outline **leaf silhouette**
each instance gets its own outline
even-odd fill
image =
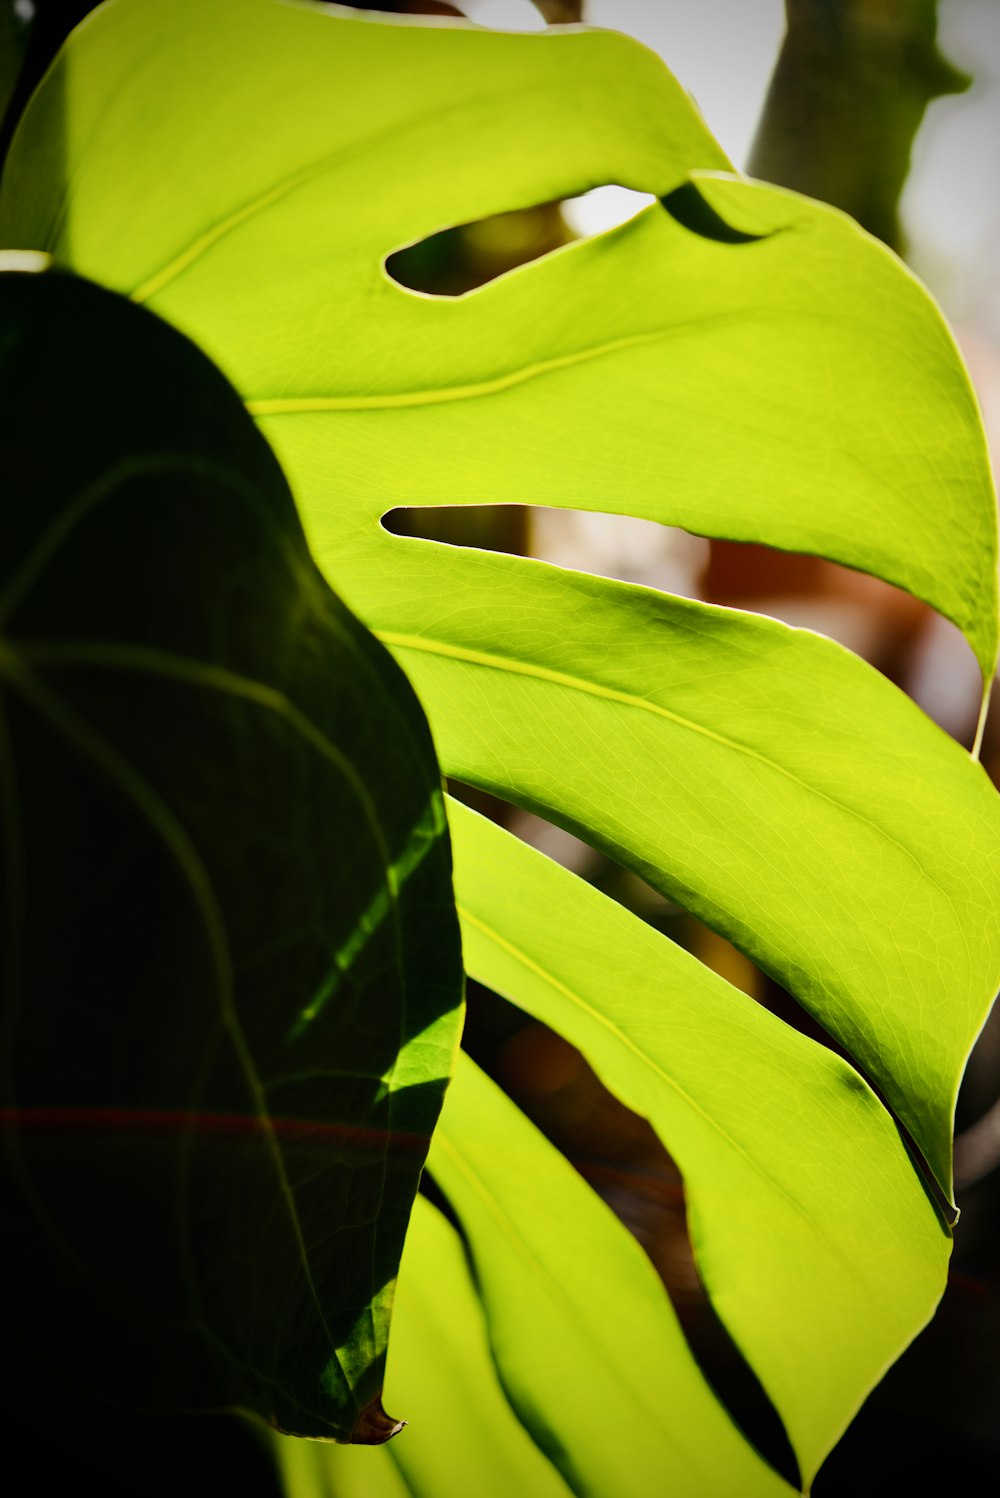
[[[427,728],[406,679],[315,572],[281,470],[227,383],[196,348],[153,316],[75,277],[0,273],[0,408],[9,493],[0,577],[5,946],[2,1122],[16,1218],[8,1233],[20,1293],[5,1309],[5,1362],[29,1385],[79,1388],[151,1409],[245,1408],[287,1431],[380,1442],[398,1428],[379,1404],[392,1290],[409,1210],[449,1072],[460,1018],[461,971],[440,785]]]

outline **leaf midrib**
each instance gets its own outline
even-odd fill
[[[845,1256],[817,1222],[807,1206],[796,1197],[777,1179],[681,1085],[612,1020],[590,1005],[581,995],[478,917],[457,899],[456,904],[461,919],[466,920],[544,982],[561,993],[572,1004],[601,1026],[659,1080],[665,1084],[769,1186],[801,1216],[815,1235],[831,1252],[854,1272],[858,1266]],[[513,1002],[521,1007],[519,1001],[514,997]]]
[[[625,336],[520,367],[489,379],[462,384],[376,394],[274,398],[251,398],[246,401],[247,411],[256,418],[328,412],[388,410],[430,406],[475,399],[499,393],[553,372],[635,347],[667,340],[681,335],[693,326],[704,326],[705,321],[720,322],[731,320],[727,314],[716,318],[676,323],[667,328],[660,328]]]
[[[348,148],[338,147],[295,171],[286,175],[205,230],[129,293],[130,299],[140,305],[148,302],[200,260],[216,245],[244,224],[261,215],[298,189],[377,149],[380,144],[398,139],[401,125],[409,132],[429,122],[434,122],[456,115],[467,124],[470,104],[477,110],[488,112],[495,106],[501,108],[515,91],[504,88],[461,100],[452,105],[435,104],[421,113],[407,116],[352,143]],[[386,247],[386,255],[392,252],[394,245]],[[515,92],[519,98],[525,91],[521,89]]]
[[[894,846],[911,862],[921,876],[939,892],[955,916],[954,902],[951,895],[923,865],[915,853],[890,832],[859,810],[843,802],[761,752],[654,702],[649,699],[532,662],[456,645],[443,640],[377,629],[372,632],[389,648],[427,653],[477,666],[544,681],[599,699],[646,712],[756,761],[800,788],[865,826]]]

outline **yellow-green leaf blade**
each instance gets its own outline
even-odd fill
[[[303,336],[311,354],[354,313],[352,293],[385,281],[380,260],[394,249],[452,223],[579,191],[603,181],[641,175],[665,194],[680,184],[692,167],[725,168],[728,163],[683,90],[653,54],[622,36],[579,28],[547,35],[491,34],[469,25],[424,24],[321,6],[292,6],[261,0],[112,0],[71,36],[21,124],[15,158],[5,176],[0,228],[5,239],[51,245],[58,258],[180,318],[212,317],[216,342],[248,372],[254,361],[279,385],[302,376]],[[64,149],[73,199],[60,204],[58,182],[40,180],[25,167],[30,158]],[[249,295],[256,304],[257,330],[252,339],[239,311]],[[237,298],[218,298],[220,279],[236,286]],[[286,321],[312,305],[307,326]],[[227,88],[221,98],[217,78],[225,65]],[[162,102],[155,113],[147,108],[152,93]]]
[[[604,849],[725,934],[774,975],[833,1033],[880,1088],[914,1137],[946,1191],[951,1189],[951,1119],[964,1061],[994,997],[1000,968],[1000,807],[984,771],[877,672],[826,638],[755,616],[712,607],[515,558],[454,551],[422,542],[387,543],[381,569],[386,605],[369,592],[367,613],[405,667],[427,708],[445,771],[547,815]]]
[[[623,513],[683,526],[690,531],[812,552],[884,578],[932,604],[964,630],[987,678],[997,651],[997,519],[989,457],[977,403],[949,330],[929,296],[894,256],[841,214],[788,192],[700,175],[698,189],[726,217],[762,235],[738,245],[694,234],[657,205],[606,237],[572,248],[453,305],[408,297],[390,284],[370,290],[378,323],[403,353],[397,396],[367,395],[371,349],[352,368],[345,349],[336,368],[276,400],[258,397],[259,384],[242,385],[291,475],[319,552],[347,530],[331,505],[330,469],[349,453],[349,468],[337,484],[375,517],[389,505],[520,501]],[[405,373],[409,349],[421,351],[420,376]]]
[[[901,264],[840,214],[788,193],[704,176],[728,165],[676,82],[649,52],[619,36],[584,29],[530,36],[492,35],[465,26],[417,26],[261,0],[115,0],[72,36],[21,125],[0,195],[0,239],[54,252],[58,260],[149,303],[198,339],[267,422],[312,525],[334,499],[372,517],[392,503],[534,501],[636,513],[687,528],[819,553],[885,577],[926,599],[964,629],[987,676],[997,652],[995,501],[978,413],[963,366],[937,309]],[[392,250],[451,224],[577,192],[610,180],[668,198],[617,232],[564,251],[457,302],[412,296],[388,280],[381,263]],[[674,190],[698,172],[698,188],[722,228],[701,227]],[[63,151],[71,196],[62,196],[34,165]]]
[[[791,1491],[742,1438],[722,1410],[693,1359],[650,1261],[606,1206],[517,1109],[463,1054],[433,1143],[429,1167],[461,1219],[486,1311],[494,1355],[512,1405],[574,1492],[592,1498],[645,1498],[665,1490],[681,1498],[778,1497]]]
[[[449,805],[466,971],[572,1041],[621,1100],[651,1121],[682,1171],[695,1254],[707,1292],[781,1414],[807,1482],[873,1385],[931,1315],[943,1289],[950,1241],[887,1112],[842,1060],[796,1033],[634,916],[454,800]]]

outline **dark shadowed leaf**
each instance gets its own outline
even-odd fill
[[[405,1227],[457,1040],[462,981],[445,822],[432,744],[415,698],[393,661],[339,602],[313,566],[280,468],[226,381],[191,344],[150,315],[95,287],[60,275],[0,274],[0,412],[6,500],[0,569],[0,662],[5,953],[2,1099],[13,1269],[3,1329],[5,1371],[41,1390],[80,1390],[147,1408],[243,1408],[293,1433],[379,1441],[394,1430],[379,1404],[390,1304]]]

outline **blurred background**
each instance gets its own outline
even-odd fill
[[[938,298],[956,333],[980,396],[997,465],[1000,453],[1000,0],[462,0],[400,0],[367,9],[464,17],[486,26],[526,31],[584,21],[629,33],[660,54],[693,96],[736,168],[835,204],[904,256]],[[402,533],[537,556],[559,564],[768,614],[830,635],[872,661],[960,742],[972,744],[979,703],[978,670],[960,633],[931,610],[890,586],[819,559],[789,556],[751,545],[708,541],[656,524],[610,516],[527,508],[395,511],[386,523]],[[876,1390],[814,1484],[816,1498],[906,1491],[913,1482],[947,1478],[968,1490],[1000,1481],[1000,1018],[993,1016],[977,1045],[960,1098],[956,1159],[961,1217],[946,1298],[937,1317]],[[774,1411],[704,1299],[687,1237],[682,1179],[651,1130],[606,1092],[571,1046],[474,984],[465,1043],[635,1232],[661,1274],[704,1371],[747,1434],[778,1468],[794,1479],[794,1461]],[[570,202],[546,204],[447,231],[392,257],[388,270],[402,284],[437,295],[456,296],[578,237],[601,233],[652,201],[611,184]],[[769,1008],[825,1044],[827,1039],[790,998],[725,941],[565,832],[456,785],[467,799],[622,902]],[[86,0],[0,0],[0,150],[5,148],[22,104],[68,30],[94,6]],[[87,1439],[88,1417],[68,1414],[55,1438],[37,1411],[15,1407],[9,1418],[99,1474],[105,1493],[153,1491],[127,1482]],[[248,1495],[275,1490],[247,1436],[233,1429],[221,1439],[218,1472]],[[194,1447],[181,1432],[164,1453],[163,1491],[176,1491]],[[1000,785],[1000,700],[987,721],[982,760]],[[122,1425],[122,1440],[158,1439],[148,1421]]]

